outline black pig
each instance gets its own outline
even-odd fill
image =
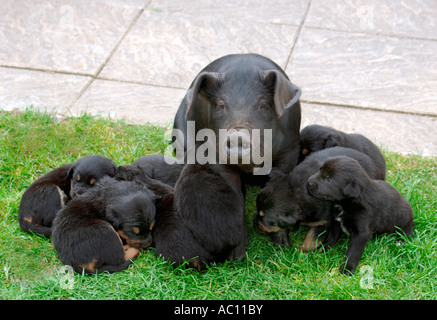
[[[301,109],[299,101],[301,90],[291,82],[286,74],[276,63],[265,57],[254,54],[236,54],[225,56],[214,61],[204,68],[196,77],[192,83],[177,112],[174,123],[174,129],[180,130],[172,132],[176,138],[173,145],[176,150],[190,150],[189,127],[188,121],[194,121],[196,135],[203,129],[210,129],[215,134],[214,141],[209,141],[217,152],[207,156],[215,162],[220,155],[220,163],[237,164],[246,172],[252,173],[254,168],[262,166],[268,170],[259,171],[258,174],[268,174],[272,165],[278,167],[285,172],[289,172],[297,165],[300,151],[300,142],[299,135],[301,116]],[[269,129],[271,134],[272,142],[271,148],[265,144],[266,134],[265,129]],[[261,162],[254,162],[255,152],[263,158]],[[259,129],[259,140],[255,139],[254,129]],[[220,138],[220,129],[225,129],[227,133]],[[248,161],[244,163],[244,156],[252,155]],[[266,161],[270,162],[270,168],[267,168]],[[183,137],[176,135],[181,132]],[[196,148],[200,147],[197,142]]]

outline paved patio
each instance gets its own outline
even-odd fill
[[[141,123],[150,122],[166,125],[171,123],[181,100],[195,75],[211,61],[226,54],[255,52],[267,56],[283,67],[293,82],[302,88],[302,126],[314,123],[329,125],[344,131],[362,133],[389,150],[437,156],[437,1],[347,0],[250,0],[246,1],[116,0],[1,0],[0,8],[0,109],[11,110],[31,105],[56,112],[63,116],[87,112]]]

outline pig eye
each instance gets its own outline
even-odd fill
[[[265,101],[261,101],[259,105],[259,106],[258,110],[263,111],[271,110],[270,109],[270,104]]]
[[[217,100],[216,109],[220,110],[224,110],[225,107],[224,104],[223,100],[219,100],[218,102]]]

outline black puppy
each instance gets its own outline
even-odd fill
[[[385,179],[386,163],[384,158],[380,150],[374,143],[364,136],[360,134],[348,134],[330,127],[318,125],[309,125],[300,131],[301,151],[301,159],[313,152],[337,146],[351,148],[359,151],[367,155],[375,162],[380,174],[377,178],[383,180]]]
[[[88,155],[80,159],[73,164],[72,168],[68,171],[68,175],[71,180],[71,185],[70,196],[73,197],[82,194],[87,191],[101,178],[105,176],[113,177],[116,173],[117,169],[117,165],[111,160],[100,155]]]
[[[138,255],[140,249],[152,245],[151,231],[155,222],[155,201],[157,197],[143,185],[133,181],[118,181],[109,177],[105,177],[86,193],[71,200],[66,207],[59,212],[54,220],[53,235],[53,243],[63,264],[70,265],[76,272],[99,273],[104,271],[113,272],[121,271],[129,266],[132,259]],[[124,246],[120,237],[127,241],[128,245]]]
[[[117,167],[112,161],[104,157],[97,155],[90,155],[82,158],[73,163],[63,165],[49,172],[35,181],[27,188],[22,197],[19,208],[19,214],[18,218],[20,226],[24,231],[43,235],[47,237],[51,237],[51,229],[53,220],[57,212],[64,207],[67,202],[72,198],[90,188],[101,178],[105,176],[112,176],[115,174]]]
[[[246,246],[248,241],[245,221],[244,198],[242,193],[239,172],[229,167],[214,165],[187,164],[182,171],[179,179],[176,184],[174,194],[169,195],[157,204],[156,226],[153,231],[153,240],[156,252],[166,259],[179,265],[187,261],[189,266],[202,271],[208,262],[223,262],[227,260],[235,260],[240,261],[245,258]],[[205,192],[199,193],[200,188]]]
[[[273,177],[260,192],[257,198],[257,213],[254,218],[254,227],[263,234],[268,233],[275,244],[288,246],[290,244],[288,235],[289,229],[299,224],[303,224],[317,229],[311,229],[301,249],[308,250],[315,249],[313,240],[317,239],[318,235],[323,232],[329,227],[329,232],[325,232],[324,239],[328,246],[332,244],[331,237],[335,238],[337,233],[342,232],[332,224],[331,218],[332,213],[335,209],[332,202],[314,198],[309,193],[306,187],[306,184],[309,177],[318,171],[322,164],[329,158],[340,155],[346,155],[358,160],[372,178],[378,177],[378,171],[373,161],[365,154],[353,149],[339,147],[335,147],[315,152],[310,155],[289,174],[285,174],[280,171],[275,171],[276,177]]]
[[[69,163],[55,169],[47,173],[36,180],[27,188],[22,197],[20,202],[18,218],[21,229],[31,234],[31,232],[49,237],[51,236],[51,226],[57,212],[64,207],[65,203],[70,199],[69,195],[70,193],[71,181],[67,174],[74,163]]]
[[[336,216],[336,220],[340,222],[342,230],[351,237],[350,242],[342,272],[346,274],[353,274],[361,258],[366,245],[371,238],[373,233],[381,234],[386,233],[393,233],[401,230],[408,237],[413,236],[413,211],[409,202],[400,195],[398,191],[384,181],[372,179],[357,161],[347,156],[340,156],[329,159],[321,166],[320,171],[309,178],[307,185],[309,191],[314,197],[332,202],[341,205],[342,211]]]
[[[175,163],[171,165],[173,159],[161,154],[151,154],[139,158],[131,165],[138,167],[142,171],[144,175],[148,177],[162,182],[173,187],[174,187],[177,180],[178,179],[184,165]]]

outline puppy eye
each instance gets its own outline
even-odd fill
[[[331,183],[333,181],[331,177],[326,177],[326,181],[329,183]]]
[[[94,185],[96,181],[95,177],[94,179],[93,177],[89,182],[90,185]]]
[[[79,182],[81,178],[79,174],[78,174],[76,178],[77,181]]]

